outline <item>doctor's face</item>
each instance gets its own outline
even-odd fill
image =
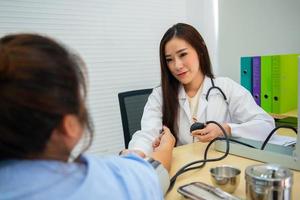
[[[198,55],[195,49],[188,43],[184,40],[179,38],[174,37],[170,41],[166,43],[165,48],[165,58],[169,69],[174,77],[180,82],[184,85],[189,85],[196,81],[196,79],[201,79],[202,75],[201,70],[200,72],[200,67]]]

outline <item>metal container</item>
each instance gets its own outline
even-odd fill
[[[221,166],[215,167],[210,169],[211,176],[211,180],[214,186],[218,187],[223,190],[229,193],[233,193],[235,191],[239,184],[240,180],[240,173],[241,171],[239,169],[232,166],[223,165]]]
[[[292,192],[293,176],[292,172],[289,169],[276,164],[265,164],[261,165],[255,165],[247,167],[245,171],[246,187],[246,194],[247,200],[287,200],[291,199]]]

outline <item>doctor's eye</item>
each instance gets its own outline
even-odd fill
[[[170,58],[166,58],[166,62],[169,63],[173,60]]]
[[[182,57],[186,56],[188,53],[186,52],[181,53],[179,56]]]

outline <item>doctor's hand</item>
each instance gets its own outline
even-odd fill
[[[165,146],[168,147],[172,147],[172,149],[175,145],[175,138],[171,132],[170,131],[168,127],[164,126],[163,127],[162,131],[159,136],[159,137],[156,138],[152,144],[153,149],[154,151],[158,149],[159,148],[165,148]]]
[[[205,128],[193,131],[191,135],[197,138],[199,142],[209,142],[216,138],[220,136],[223,136],[223,132],[222,131],[216,124],[210,123],[211,124],[207,124]],[[230,135],[231,131],[230,126],[227,124],[222,124],[222,126],[225,130],[228,135]]]
[[[172,155],[173,149],[175,145],[175,138],[170,131],[166,126],[163,126],[163,130],[162,132],[157,139],[158,139],[159,143],[156,144],[154,148],[153,146],[153,152],[151,155],[152,158],[161,162],[164,167],[169,171],[170,171],[171,165]]]

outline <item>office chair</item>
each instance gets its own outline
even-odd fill
[[[120,108],[123,131],[124,136],[125,148],[128,148],[129,141],[130,141],[132,136],[136,131],[141,129],[141,120],[144,108],[145,105],[148,99],[148,98],[152,91],[152,89],[142,89],[140,90],[136,90],[132,91],[122,92],[118,94],[119,104]]]

